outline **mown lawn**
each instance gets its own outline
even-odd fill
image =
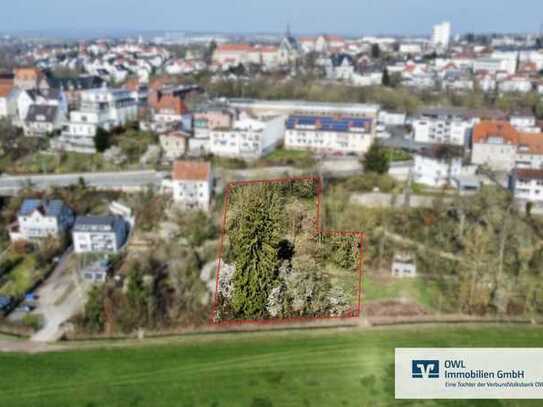
[[[275,150],[263,158],[260,162],[261,164],[270,165],[268,164],[277,165],[292,165],[299,168],[308,168],[312,167],[315,163],[312,152],[303,150],[287,150],[280,148]]]
[[[365,275],[363,285],[363,297],[364,301],[386,300],[406,300],[417,303],[425,307],[429,310],[437,310],[439,302],[440,291],[436,284],[436,282],[422,277],[398,279],[392,278],[385,278],[369,275]]]
[[[62,407],[137,406],[246,406],[250,407],[311,406],[541,406],[541,401],[395,401],[393,395],[394,347],[411,346],[497,346],[526,347],[543,345],[543,332],[541,328],[512,326],[504,327],[457,327],[369,329],[328,329],[258,333],[189,336],[170,340],[167,344],[130,347],[117,346],[106,349],[85,350],[39,354],[0,354],[0,372],[4,379],[0,383],[0,406]]]

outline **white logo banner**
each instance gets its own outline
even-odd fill
[[[395,348],[395,398],[400,399],[543,399],[543,348]]]

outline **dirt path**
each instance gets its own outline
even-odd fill
[[[66,266],[71,254],[71,249],[62,256],[57,267],[48,280],[41,286],[37,292],[39,299],[35,313],[43,315],[44,319],[44,325],[42,329],[32,336],[31,340],[35,342],[49,342],[57,340],[62,336],[61,324],[77,313],[81,309],[83,295],[78,283],[75,279],[71,271],[66,269]]]

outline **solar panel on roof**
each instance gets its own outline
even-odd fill
[[[367,129],[371,123],[370,119],[357,118],[346,116],[314,116],[292,115],[287,119],[287,127],[291,129],[298,125],[307,126],[314,126],[323,131],[347,132],[353,128],[363,128]]]

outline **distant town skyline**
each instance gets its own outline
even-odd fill
[[[378,35],[387,34],[410,35],[430,35],[433,25],[450,20],[453,33],[480,32],[538,32],[543,21],[543,3],[539,0],[476,0],[459,0],[447,3],[430,0],[337,0],[333,2],[321,0],[276,0],[269,2],[258,0],[203,0],[187,3],[176,0],[155,0],[150,3],[139,0],[87,0],[83,1],[65,0],[27,0],[23,1],[10,1],[3,5],[2,32],[45,31],[96,31],[100,32],[143,31],[184,31],[233,33],[282,32],[289,23],[294,34],[306,34],[328,32],[349,35]]]

